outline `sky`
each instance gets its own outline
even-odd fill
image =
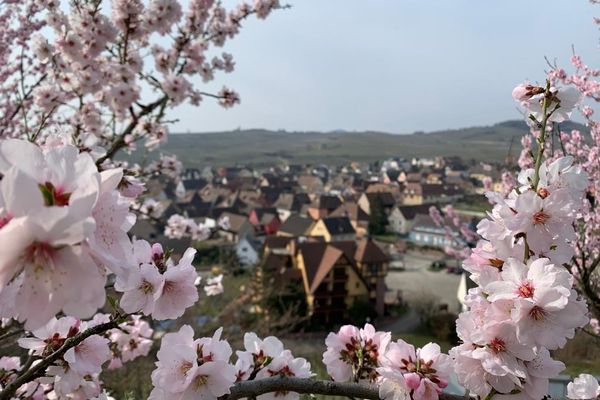
[[[513,87],[524,80],[543,81],[547,67],[545,56],[568,68],[573,45],[589,65],[600,67],[599,30],[592,20],[595,15],[600,16],[600,7],[583,0],[291,0],[292,9],[276,11],[266,20],[251,19],[245,22],[242,32],[222,49],[234,55],[237,70],[230,74],[218,74],[213,84],[198,87],[216,93],[224,84],[240,92],[241,104],[231,109],[223,109],[207,98],[199,108],[183,105],[172,111],[172,116],[180,120],[171,127],[171,132],[204,132],[251,128],[282,129],[290,131],[373,130],[394,133],[407,133],[487,125],[509,119],[522,118],[511,97]]]

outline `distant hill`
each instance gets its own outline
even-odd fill
[[[524,121],[506,121],[490,126],[476,127],[427,133],[419,132],[411,134],[393,134],[373,131],[353,132],[340,130],[326,133],[318,132],[292,132],[255,129],[208,133],[170,134],[168,143],[160,149],[164,152],[176,154],[186,167],[200,167],[205,165],[222,166],[237,164],[270,165],[279,162],[294,164],[303,163],[316,163],[339,164],[351,161],[373,161],[395,156],[403,157],[458,156],[467,159],[494,161],[502,161],[507,156],[511,137],[514,140],[511,153],[516,157],[520,151],[520,138],[528,129]],[[561,126],[561,130],[586,129],[583,125],[570,122]],[[134,153],[133,158],[140,157]]]

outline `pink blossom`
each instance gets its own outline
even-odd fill
[[[481,360],[483,369],[495,376],[504,376],[511,374],[520,378],[525,378],[524,365],[518,360],[528,361],[532,360],[535,355],[533,348],[520,343],[515,332],[515,327],[512,323],[506,322],[496,323],[490,320],[483,328],[473,333],[473,342],[480,346],[472,352],[472,357]]]
[[[192,264],[196,250],[191,248],[186,250],[178,265],[169,266],[163,276],[163,281],[159,297],[156,299],[152,316],[156,319],[160,320],[165,319],[174,319],[180,317],[186,309],[196,303],[198,299],[198,291],[194,283],[197,276],[195,268]]]
[[[152,381],[155,387],[151,394],[149,399],[169,399],[176,394],[182,398],[217,398],[229,393],[229,389],[235,381],[235,369],[229,362],[231,349],[228,343],[220,339],[221,329],[217,330],[212,338],[193,339],[193,330],[188,325],[184,325],[178,333],[165,335],[157,355],[158,361],[152,375]]]
[[[596,378],[589,374],[581,374],[568,384],[567,389],[567,397],[570,399],[597,399],[600,395],[600,386]]]
[[[218,276],[207,279],[206,284],[204,287],[204,290],[207,296],[213,296],[221,294],[224,292],[224,288],[222,284],[223,275],[222,274],[218,275]]]
[[[573,109],[581,100],[581,95],[578,90],[572,87],[564,87],[558,88],[552,87],[550,90],[550,96],[547,101],[548,112],[549,114],[548,121],[558,122],[559,123],[564,121],[570,119],[571,113]],[[542,121],[542,105],[545,94],[545,89],[538,87],[519,85],[513,92],[513,96],[521,105],[525,107],[536,120]]]
[[[564,370],[565,366],[562,362],[551,359],[548,349],[542,348],[537,349],[536,357],[532,360],[524,363],[527,369],[528,378],[527,377],[523,386],[523,394],[531,399],[537,399],[542,398],[548,394],[549,384],[549,379],[557,376],[560,372]]]
[[[289,350],[285,350],[280,355],[276,357],[264,368],[259,371],[257,375],[257,379],[278,376],[286,377],[309,378],[312,376],[310,363],[303,358],[294,358]],[[300,398],[298,393],[286,391],[277,391],[257,396],[257,399],[264,400],[296,400]]]
[[[131,270],[127,279],[122,285],[116,286],[116,289],[123,292],[120,304],[124,311],[131,313],[142,312],[146,315],[152,314],[154,310],[156,300],[160,297],[164,283],[164,277],[160,273],[157,267],[151,264],[142,264],[139,268],[136,267]]]
[[[483,398],[487,397],[493,388],[500,393],[510,393],[515,387],[515,381],[511,375],[497,376],[488,373],[482,366],[481,360],[477,359],[473,357],[473,352],[476,347],[469,343],[465,343],[450,350],[450,355],[453,360],[454,371],[456,372],[459,382],[472,392]]]
[[[541,89],[526,83],[520,84],[515,87],[512,92],[512,96],[515,101],[522,102],[527,102],[535,92]]]
[[[181,76],[169,75],[162,84],[162,88],[166,95],[176,104],[183,102],[187,96],[190,86],[189,82],[182,77]]]
[[[2,377],[2,383],[0,383],[0,390],[5,385],[9,383],[16,378],[21,368],[20,357],[1,356],[0,359],[0,374]]]
[[[377,332],[372,325],[366,324],[363,329],[359,329],[353,326],[347,325],[341,327],[338,333],[329,333],[326,339],[327,350],[323,355],[323,363],[326,365],[328,374],[336,381],[367,381],[372,382],[377,378],[378,374],[376,369],[380,366],[380,361],[387,348],[391,338],[391,333]]]
[[[74,318],[70,317],[63,317],[59,319],[52,318],[47,324],[32,332],[33,337],[22,338],[18,340],[19,346],[32,351],[36,355],[41,355],[49,351],[53,351],[59,348],[67,338],[73,336],[79,332],[79,326],[80,322]]]
[[[64,360],[68,362],[70,368],[74,371],[82,376],[96,374],[101,372],[103,364],[110,359],[110,351],[108,346],[109,340],[98,335],[92,335],[76,346],[67,350],[64,356]]]
[[[141,319],[140,315],[133,315],[130,321],[120,324],[118,329],[111,330],[109,337],[111,341],[116,347],[113,351],[114,355],[115,367],[123,362],[127,362],[135,359],[140,356],[146,356],[149,352],[153,343],[152,339],[153,331],[147,322]]]
[[[526,235],[527,241],[532,251],[536,254],[543,256],[549,252],[554,245],[561,241],[572,240],[576,237],[571,222],[575,216],[573,211],[569,206],[570,198],[566,190],[558,190],[543,198],[531,191],[519,195],[516,199],[514,206],[516,214],[506,219],[506,227],[514,232]],[[557,255],[567,259],[571,257],[572,251],[567,254]]]
[[[382,360],[382,367],[376,370],[381,374],[383,382],[389,381],[394,382],[392,386],[411,393],[413,400],[435,400],[439,398],[439,394],[448,384],[448,378],[451,366],[450,359],[447,355],[441,353],[439,346],[433,343],[429,343],[422,348],[415,351],[415,347],[401,340],[389,344]],[[404,394],[400,394],[400,398],[404,398]]]
[[[517,328],[517,336],[521,342],[526,344],[542,346],[552,350],[564,346],[567,338],[573,338],[575,328],[585,326],[588,322],[586,303],[577,299],[577,293],[572,289],[567,305],[561,308],[556,306],[555,299],[551,293],[541,295],[536,302],[524,299],[515,300],[515,307],[512,316]]]
[[[502,280],[498,280],[487,285],[484,290],[489,295],[488,299],[492,302],[501,299],[529,299],[534,302],[538,302],[543,297],[549,300],[554,299],[548,306],[559,308],[565,307],[568,301],[572,284],[572,279],[567,271],[563,268],[552,265],[548,259],[544,258],[531,261],[526,265],[513,258],[509,258],[502,268],[501,276]]]
[[[126,199],[116,190],[122,178],[122,172],[119,168],[101,172],[101,180],[100,195],[92,212],[96,225],[96,230],[88,240],[93,255],[118,276],[123,273],[123,266],[129,263],[129,256],[132,251],[132,245],[127,233],[135,222],[135,217],[130,211],[130,202]]]

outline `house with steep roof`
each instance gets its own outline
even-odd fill
[[[428,246],[442,249],[448,246],[453,246],[457,244],[456,240],[447,236],[445,228],[436,225],[432,218],[428,215],[418,214],[415,218],[413,225],[409,233],[408,241],[420,246]],[[454,236],[458,238],[458,232],[454,232]]]
[[[396,203],[396,200],[394,196],[391,192],[383,191],[378,192],[365,192],[359,197],[358,204],[368,215],[370,215],[372,206],[375,201],[379,201],[385,212],[389,214]]]
[[[278,198],[272,205],[276,208],[281,221],[285,221],[293,213],[299,213],[304,205],[312,203],[310,199],[306,193],[281,193]]]
[[[287,287],[292,291],[303,290],[303,280],[301,270],[295,267],[293,257],[290,253],[274,252],[270,252],[263,258],[263,266],[273,279],[273,285],[285,293]]]
[[[279,228],[277,232],[278,236],[298,237],[310,235],[309,234],[314,223],[314,222],[311,218],[305,217],[298,214],[293,214],[286,219]]]
[[[326,217],[318,220],[310,229],[309,236],[322,237],[324,238],[325,242],[355,240],[356,232],[348,217]]]
[[[324,186],[323,180],[320,177],[312,175],[300,175],[297,180],[298,185],[305,191],[309,193],[317,193],[322,191]]]
[[[329,194],[327,195],[321,195],[316,203],[315,201],[309,208],[308,212],[311,217],[316,220],[327,216],[336,209],[342,204],[342,199],[336,195]]]
[[[261,243],[253,238],[249,236],[245,236],[240,239],[234,246],[234,250],[236,254],[238,261],[242,266],[247,268],[256,265],[260,258],[260,253]]]
[[[193,178],[189,179],[183,179],[182,181],[183,185],[187,191],[196,191],[200,190],[205,187],[208,183],[209,182],[205,179],[201,178]]]
[[[462,189],[458,185],[444,184],[430,184],[412,183],[410,182],[406,184],[403,195],[403,203],[406,205],[417,205],[427,203],[447,203],[456,201],[462,198],[464,194]]]
[[[290,237],[274,235],[269,235],[265,237],[263,245],[263,256],[273,252],[284,253],[291,254],[292,243],[296,240],[294,237]]]
[[[255,208],[249,213],[248,218],[250,224],[254,226],[257,233],[266,234],[268,235],[276,233],[279,228],[281,224],[276,208]]]
[[[358,237],[362,237],[367,235],[368,231],[369,220],[369,216],[356,202],[350,201],[346,201],[339,207],[330,214],[330,216],[335,217],[348,217],[351,223],[355,230]]]
[[[249,236],[254,236],[254,228],[246,216],[232,213],[230,212],[223,212],[219,217],[219,221],[221,222],[225,220],[229,221],[225,224],[220,224],[225,227],[221,231],[227,240],[234,243],[244,237]]]
[[[389,264],[389,257],[375,242],[370,239],[364,239],[358,241],[356,245],[356,250],[354,256],[359,271],[367,283],[369,290],[369,298],[371,303],[375,308],[379,316],[384,315],[385,309],[385,290],[386,292],[385,278],[388,272]]]
[[[392,232],[400,234],[407,234],[411,229],[416,216],[419,214],[428,215],[429,213],[429,209],[433,204],[421,204],[419,205],[403,205],[394,207],[388,218],[388,224],[387,229]]]
[[[298,246],[296,263],[302,274],[302,280],[307,302],[308,312],[314,322],[326,325],[338,324],[348,321],[350,317],[349,310],[359,303],[368,303],[369,293],[367,282],[362,277],[352,256],[332,243],[303,243]]]

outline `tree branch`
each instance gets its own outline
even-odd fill
[[[20,334],[24,332],[24,330],[20,328],[20,329],[15,330],[7,332],[1,335],[0,336],[0,342],[4,341],[4,340],[16,335]]]
[[[380,400],[378,388],[374,386],[367,386],[356,383],[327,381],[302,378],[275,376],[267,378],[250,381],[243,381],[235,384],[231,389],[231,394],[221,397],[221,400],[237,400],[243,398],[254,398],[259,395],[271,392],[288,391],[304,394],[315,394],[347,397],[374,400]],[[463,397],[452,395],[442,394],[439,399],[446,400],[454,400],[463,399]]]
[[[66,340],[60,348],[43,359],[31,368],[26,370],[13,381],[8,384],[0,394],[0,400],[7,400],[11,399],[18,388],[27,383],[32,381],[37,378],[43,376],[47,368],[51,366],[56,361],[62,358],[65,353],[71,348],[75,347],[87,338],[93,335],[103,333],[111,329],[118,327],[119,321],[115,319],[110,322],[98,325],[84,331]]]
[[[156,108],[160,107],[164,107],[168,101],[168,97],[164,95],[154,102],[146,106],[144,106],[140,114],[132,118],[132,120],[125,129],[121,132],[108,150],[106,154],[98,159],[95,164],[99,165],[107,159],[113,158],[113,157],[121,148],[125,146],[125,136],[132,133],[136,126],[139,119],[153,112]]]

